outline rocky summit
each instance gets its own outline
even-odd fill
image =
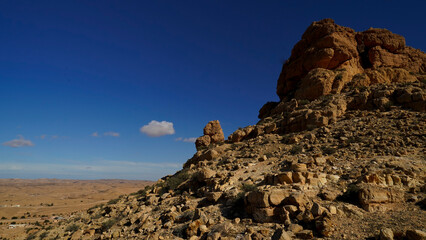
[[[259,111],[260,120],[257,124],[236,130],[225,140],[218,120],[207,123],[203,136],[196,140],[197,153],[183,165],[183,169],[172,175],[164,177],[151,186],[103,205],[81,212],[49,229],[41,227],[28,231],[29,236],[62,239],[203,239],[209,240],[242,239],[248,240],[269,239],[279,240],[298,239],[404,239],[411,240],[426,239],[426,157],[426,55],[422,51],[406,46],[404,38],[385,29],[372,28],[362,32],[337,25],[329,18],[311,24],[293,49],[290,58],[284,64],[276,86],[281,102],[267,102]]]

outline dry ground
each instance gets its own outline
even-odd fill
[[[49,179],[37,179],[33,180],[21,179],[0,179],[0,239],[7,238],[14,239],[28,228],[37,223],[44,224],[54,221],[53,217],[58,216],[66,218],[74,212],[85,210],[99,204],[105,203],[122,195],[137,191],[152,183],[148,181],[124,180],[71,180]],[[8,229],[9,224],[14,222],[17,224],[27,224],[26,227],[22,227],[14,229]]]

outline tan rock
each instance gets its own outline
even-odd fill
[[[288,233],[283,229],[279,228],[281,229],[279,229],[275,231],[273,237],[272,235],[272,240],[290,240],[292,239]]]
[[[224,140],[224,135],[219,121],[217,120],[213,120],[215,121],[211,121],[205,126],[204,131],[204,135],[207,135],[211,137],[211,143],[216,143],[225,141]]]
[[[392,240],[394,239],[394,235],[392,229],[388,228],[383,228],[385,229],[381,229],[380,232],[379,239],[382,240]]]
[[[392,203],[396,203],[404,201],[404,193],[398,189],[392,188],[383,188],[369,184],[362,186],[359,192],[359,200],[364,209],[368,211],[385,210],[385,206],[382,204]]]
[[[271,204],[277,206],[281,204],[285,198],[289,196],[289,191],[285,189],[274,189],[276,190],[272,190],[269,196],[269,200]]]
[[[249,205],[256,207],[262,207],[264,208],[269,207],[269,194],[268,192],[256,191],[252,191],[251,193],[250,191],[246,198]]]
[[[277,179],[277,183],[282,184],[289,184],[293,183],[293,181],[292,172],[285,172],[277,174],[276,179]]]
[[[203,147],[209,146],[211,142],[211,137],[207,135],[203,135],[205,136],[202,136],[196,139],[195,145],[196,145],[197,150],[201,149]]]
[[[214,203],[218,201],[222,195],[222,192],[207,192],[205,195],[207,200],[211,201],[209,202],[214,202]]]
[[[419,230],[407,230],[406,235],[407,240],[426,240],[426,232]]]

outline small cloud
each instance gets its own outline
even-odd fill
[[[147,125],[145,125],[140,128],[140,132],[145,134],[151,137],[158,137],[166,135],[173,135],[175,132],[172,122],[163,121],[159,122],[155,120],[153,120]]]
[[[53,135],[52,137],[51,135],[51,139],[57,139],[59,137],[57,135]]]
[[[197,138],[193,137],[189,138],[185,138],[179,137],[174,140],[176,141],[180,141],[184,142],[195,143],[195,142]]]
[[[45,139],[47,135],[44,134],[40,136],[40,139]]]
[[[117,132],[109,131],[111,132],[105,132],[104,135],[105,136],[119,137],[121,135]]]
[[[18,135],[18,139],[14,139],[10,141],[8,141],[3,143],[4,146],[15,147],[13,148],[28,146],[34,146],[34,144],[29,140],[24,139],[24,137],[20,135]]]
[[[98,137],[99,136],[98,132],[95,132],[90,135],[93,137]]]

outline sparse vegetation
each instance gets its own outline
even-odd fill
[[[40,240],[44,239],[48,236],[48,232],[44,232],[40,234],[39,237]]]
[[[303,152],[303,147],[300,145],[292,145],[294,146],[290,149],[290,153],[293,155],[295,155]]]
[[[36,234],[34,233],[29,235],[24,239],[27,240],[32,240],[36,238]]]
[[[110,205],[118,203],[119,199],[120,200],[118,197],[117,199],[113,199],[108,201],[107,205]]]
[[[243,186],[242,184],[241,189],[244,193],[257,190],[258,187],[257,186],[253,184],[249,184],[243,183]]]
[[[117,221],[118,220],[114,218],[112,219],[108,219],[107,221],[103,222],[101,227],[101,231],[104,232],[111,228]]]
[[[70,226],[69,224],[65,230],[66,232],[70,232],[72,233],[76,232],[79,228],[80,227],[76,224],[71,224]]]
[[[303,100],[299,100],[298,103],[303,106],[304,105],[306,105],[310,103],[310,101],[306,99],[301,99]]]
[[[162,190],[163,193],[168,191],[170,190],[174,190],[182,183],[187,180],[191,177],[188,173],[188,171],[184,169],[171,176],[168,178],[161,184]]]

